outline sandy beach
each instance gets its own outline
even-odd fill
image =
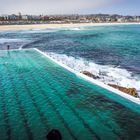
[[[0,31],[16,30],[21,30],[36,29],[48,29],[46,28],[50,29],[57,28],[77,27],[92,26],[103,26],[118,25],[123,25],[136,24],[140,24],[140,23],[80,23],[76,24],[39,24],[23,25],[0,25]]]

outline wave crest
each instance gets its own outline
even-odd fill
[[[95,75],[101,77],[98,80],[106,84],[115,84],[126,87],[130,88],[131,87],[136,88],[139,93],[140,90],[140,81],[139,77],[134,76],[133,74],[125,69],[119,68],[120,67],[115,67],[111,65],[100,65],[93,62],[88,61],[82,58],[75,58],[71,56],[68,56],[64,54],[48,53],[46,54],[48,55],[54,59],[64,64],[78,72],[83,71],[85,70],[90,72]],[[139,94],[140,96],[140,93]]]
[[[0,38],[0,44],[8,43],[13,42],[13,43],[16,42],[22,42],[26,40],[22,39],[15,39],[9,38],[11,39],[7,38]]]

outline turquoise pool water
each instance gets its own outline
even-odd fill
[[[117,140],[119,139],[140,140],[140,107],[137,105],[102,88],[85,81],[74,74],[66,70],[39,53],[35,50],[31,50],[11,51],[0,51],[0,140],[45,140],[45,135],[53,128],[59,129],[61,132],[64,140]]]

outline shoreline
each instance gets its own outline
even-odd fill
[[[135,22],[133,23],[77,23],[69,24],[71,23],[67,24],[38,24],[22,25],[0,25],[0,31],[5,31],[22,30],[37,29],[48,29],[63,28],[69,28],[78,27],[93,26],[103,26],[118,25],[130,25],[139,24],[140,26],[140,21],[139,23]]]

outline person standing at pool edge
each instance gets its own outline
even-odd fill
[[[11,49],[10,48],[10,45],[7,45],[7,50]]]

